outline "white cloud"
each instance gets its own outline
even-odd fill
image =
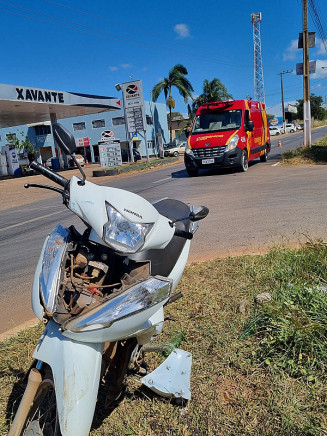
[[[316,41],[317,54],[325,55],[325,56],[327,55],[326,48],[326,44],[324,44],[322,39],[317,38]]]
[[[295,59],[297,53],[299,52],[298,47],[298,40],[292,40],[291,42],[284,52],[283,56],[283,60],[285,61],[287,60],[291,60]]]
[[[310,79],[318,79],[327,78],[327,60],[318,60],[320,59],[316,60],[316,71],[314,74],[310,74]]]
[[[127,63],[123,63],[125,64],[121,64],[118,66],[109,66],[109,70],[113,72],[118,70],[121,69],[127,69],[132,68],[132,65]]]
[[[186,24],[180,23],[182,24],[177,24],[174,26],[174,30],[178,37],[182,39],[190,37],[190,30],[188,25]]]

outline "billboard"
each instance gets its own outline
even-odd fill
[[[124,106],[127,128],[128,132],[132,133],[140,131],[146,131],[146,118],[145,114],[143,93],[142,84],[143,83],[139,80],[131,82],[123,83],[122,86]]]

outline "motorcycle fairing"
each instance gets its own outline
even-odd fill
[[[164,362],[153,371],[145,376],[139,381],[143,384],[158,394],[165,397],[169,397],[182,398],[190,400],[191,396],[190,386],[190,382],[192,359],[192,354],[180,349],[174,349]]]
[[[129,255],[129,258],[136,261],[149,261],[151,274],[155,275],[159,274],[173,279],[173,286],[172,290],[175,290],[183,273],[188,257],[190,246],[190,241],[177,236],[173,236],[169,243],[165,248],[160,250],[152,249],[143,250],[135,254]],[[160,215],[164,216],[172,221],[188,217],[191,211],[190,206],[181,201],[173,199],[163,199],[153,204],[158,211]],[[176,222],[176,229],[191,232],[196,225],[188,219]]]
[[[56,397],[59,420],[62,436],[70,436],[77,434],[80,436],[87,436],[90,430],[93,418],[99,385],[102,356],[103,347],[102,343],[84,343],[65,338],[60,331],[60,326],[50,319],[34,352],[33,357],[36,359],[46,363],[51,367],[54,379]]]
[[[108,222],[108,216],[106,206],[106,202],[111,205],[122,215],[131,222],[142,224],[153,224],[153,226],[147,235],[144,245],[141,249],[151,248],[155,248],[159,249],[165,247],[171,239],[174,233],[174,229],[169,224],[169,220],[165,217],[159,214],[155,207],[145,199],[136,194],[120,189],[97,185],[86,180],[84,185],[79,185],[80,179],[73,176],[70,183],[70,196],[69,209],[90,225],[92,229],[92,239],[101,244],[106,245],[103,236],[104,227]]]
[[[141,311],[130,316],[114,322],[108,327],[76,332],[69,330],[69,323],[63,325],[63,330],[62,334],[66,337],[76,341],[91,342],[112,342],[129,337],[135,337],[148,331],[155,331],[156,327],[155,326],[163,321],[163,313],[162,308],[168,299],[166,299],[156,305]]]
[[[40,300],[40,289],[39,280],[42,268],[42,264],[46,245],[49,238],[49,234],[45,240],[43,245],[39,259],[37,265],[34,275],[31,298],[32,300],[32,308],[34,313],[40,321],[41,319],[42,321],[44,310]]]

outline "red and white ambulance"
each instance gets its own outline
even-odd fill
[[[261,161],[266,162],[271,148],[269,128],[264,103],[250,100],[234,100],[207,103],[198,108],[189,134],[184,156],[184,161],[187,173],[191,176],[197,176],[200,169],[212,167],[238,167],[242,171],[247,171],[249,161],[260,157]]]

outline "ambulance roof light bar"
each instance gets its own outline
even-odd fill
[[[208,109],[221,108],[225,107],[230,106],[234,103],[234,100],[223,100],[225,101],[211,102],[205,103],[201,105],[199,109]]]

